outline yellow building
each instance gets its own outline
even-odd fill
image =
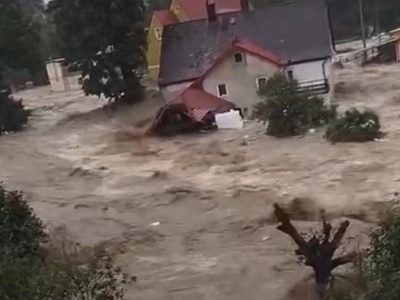
[[[162,41],[163,27],[182,22],[194,20],[205,19],[207,16],[206,5],[206,1],[215,2],[216,10],[218,14],[244,10],[248,8],[248,0],[173,0],[168,10],[162,10],[154,11],[148,33],[148,49],[146,54],[147,58],[149,75],[154,81],[158,80]]]

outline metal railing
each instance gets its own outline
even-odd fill
[[[297,92],[302,93],[315,94],[319,94],[328,93],[330,89],[330,87],[327,79],[319,79],[321,80],[316,80],[304,81],[298,82]]]

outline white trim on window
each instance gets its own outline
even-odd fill
[[[261,77],[257,77],[256,80],[256,84],[257,90],[260,90],[260,80],[263,80],[265,85],[267,82],[267,77],[265,76],[259,76]]]
[[[218,97],[224,97],[228,96],[228,89],[227,84],[218,84],[216,87]],[[222,89],[222,86],[225,90],[225,93],[221,93],[220,86]]]

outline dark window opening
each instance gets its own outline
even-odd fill
[[[235,62],[238,63],[244,62],[243,61],[243,55],[240,53],[235,53],[234,58],[235,58]]]
[[[290,81],[293,81],[294,79],[293,71],[291,70],[289,70],[288,73],[288,77]]]
[[[219,97],[226,96],[228,93],[226,84],[220,84],[219,86],[218,84],[217,90],[218,88],[218,93]]]
[[[259,77],[261,78],[257,78],[257,86],[258,90],[259,90],[263,89],[266,85],[267,83],[267,79],[264,77]]]

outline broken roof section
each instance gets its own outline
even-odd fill
[[[218,16],[218,21],[199,20],[172,25],[165,28],[163,39],[159,81],[160,86],[197,79],[209,68],[221,53],[221,49],[225,49],[233,39],[246,40],[250,41],[258,47],[279,55],[285,61],[295,62],[311,60],[332,56],[332,42],[327,7],[323,1],[311,1],[305,2],[301,1],[269,8],[265,10],[257,10],[224,14]]]
[[[234,104],[226,100],[219,98],[200,89],[193,88],[189,87],[173,101],[172,105],[173,104],[183,103],[188,111],[196,109],[206,109],[215,112],[224,112],[235,107]]]
[[[176,0],[190,20],[198,20],[207,18],[207,14],[206,9],[205,0]],[[241,10],[241,0],[215,0],[216,7],[216,11],[219,15],[221,13],[236,12]]]
[[[153,12],[154,14],[154,15],[161,24],[161,25],[166,26],[180,22],[179,21],[177,18],[170,10],[166,9],[167,10],[158,10]]]

